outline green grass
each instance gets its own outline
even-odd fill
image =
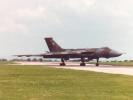
[[[133,62],[128,62],[120,61],[122,62],[116,61],[114,62],[99,62],[100,65],[107,65],[120,66],[124,66],[133,67]],[[90,64],[96,64],[96,62],[87,62]]]
[[[126,62],[122,61],[124,62],[101,62],[101,64],[109,65],[118,66],[133,66],[133,62]]]
[[[107,74],[92,72],[69,70],[62,69],[58,69],[41,66],[25,66],[9,65],[1,64],[0,67],[0,100],[132,100],[133,98],[133,77],[129,76],[121,75],[117,75]]]
[[[16,64],[12,61],[0,61],[0,65],[2,65],[7,64],[5,65],[10,64]]]

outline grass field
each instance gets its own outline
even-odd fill
[[[129,76],[119,75],[106,74],[93,72],[77,71],[72,70],[58,69],[41,66],[26,66],[12,65],[0,64],[0,100],[132,100],[133,98],[133,77]]]
[[[101,64],[104,64],[116,66],[133,66],[133,62],[126,62],[122,61],[124,62],[101,62]]]
[[[133,62],[128,62],[120,61],[122,62],[115,61],[117,62],[101,62],[99,63],[103,65],[107,65],[120,66],[128,66],[132,67],[133,66]],[[95,64],[97,62],[88,62],[91,64]]]

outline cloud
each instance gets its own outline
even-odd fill
[[[44,7],[40,6],[36,7],[38,8],[32,9],[30,8],[20,9],[17,11],[18,17],[24,17],[37,18],[46,18],[47,14],[47,11]]]
[[[24,0],[20,1],[21,0],[3,0],[5,1],[0,0],[0,7],[1,5],[0,14],[0,36],[1,40],[0,45],[4,45],[1,48],[6,50],[1,54],[7,54],[7,51],[11,51],[8,46],[9,45],[15,45],[10,47],[15,53],[16,49],[20,48],[19,44],[23,45],[23,48],[31,48],[31,43],[35,50],[39,51],[39,45],[42,41],[44,36],[51,36],[55,37],[58,42],[65,47],[70,47],[74,48],[81,47],[93,47],[110,46],[117,49],[121,49],[124,51],[128,51],[131,53],[128,55],[132,55],[133,46],[131,44],[133,41],[132,37],[133,27],[133,7],[132,5],[133,1],[129,0],[73,0],[33,0],[27,0],[29,1]],[[20,42],[19,36],[23,40],[26,42]],[[15,41],[11,44],[10,44],[10,40]],[[21,49],[18,50],[21,52]]]
[[[68,9],[72,10],[73,12],[80,13],[80,14],[83,13],[87,13],[87,12],[91,7],[95,6],[96,1],[94,0],[66,0],[68,1],[63,0],[61,3],[61,5],[64,9],[66,7]]]
[[[22,24],[18,23],[15,22],[15,20],[7,16],[7,17],[1,19],[0,22],[0,32],[2,33],[3,31],[3,33],[7,32],[10,33],[19,31],[23,31],[25,28]]]

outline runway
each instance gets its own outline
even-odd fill
[[[79,63],[77,62],[66,62],[67,66],[59,66],[59,62],[17,62],[17,64],[22,65],[44,65],[46,68],[46,66],[50,67],[59,68],[67,69],[78,70],[89,71],[100,72],[114,74],[118,74],[129,75],[133,76],[133,67],[123,66],[117,66],[105,65],[101,65],[98,67],[97,67],[93,64],[88,64],[85,66],[79,66]]]

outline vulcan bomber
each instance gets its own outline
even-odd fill
[[[61,66],[65,66],[65,64],[66,66],[65,61],[70,59],[79,58],[81,62],[80,61],[80,66],[86,66],[85,60],[86,58],[88,62],[89,61],[95,59],[96,59],[96,66],[99,66],[99,59],[102,58],[107,58],[107,59],[109,58],[118,57],[122,55],[123,54],[119,52],[112,49],[108,47],[94,48],[87,48],[71,49],[65,49],[63,48],[58,44],[54,41],[52,37],[47,37],[43,39],[45,40],[49,50],[49,52],[46,52],[41,54],[29,55],[31,54],[27,55],[15,55],[19,57],[26,56],[26,57],[37,56],[45,58],[54,58],[61,59],[60,67]]]

